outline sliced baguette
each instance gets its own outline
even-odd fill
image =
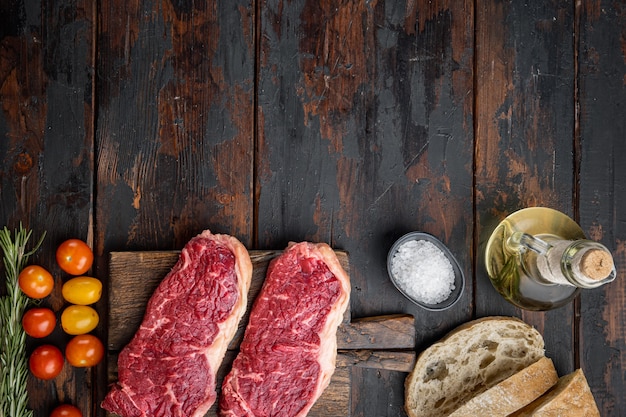
[[[505,417],[527,405],[539,397],[558,382],[558,376],[551,359],[544,357],[480,394],[474,397],[450,414],[449,417],[473,417],[478,416]]]
[[[421,353],[417,359],[414,369],[408,376],[405,382],[405,409],[409,417],[441,417],[446,416],[474,397],[535,362],[544,357],[544,340],[540,333],[531,326],[514,317],[493,316],[472,321],[460,326]]]
[[[545,394],[527,406],[510,416],[513,417],[601,417],[590,388],[582,370],[579,369],[571,373],[560,378],[557,384]]]

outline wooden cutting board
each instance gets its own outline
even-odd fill
[[[415,363],[415,330],[413,317],[408,315],[381,316],[352,320],[349,309],[337,333],[338,350],[337,367],[328,387],[309,413],[309,417],[345,417],[350,415],[350,398],[352,385],[350,367],[355,366],[409,372]],[[129,342],[141,323],[147,302],[153,292],[178,259],[180,251],[148,251],[144,252],[114,252],[110,253],[108,294],[109,302],[108,329],[108,383],[117,381],[117,353]],[[253,275],[249,298],[249,308],[261,288],[270,260],[282,251],[253,251],[249,251],[253,266]],[[245,314],[218,373],[218,388],[234,360],[248,320],[248,313]],[[347,252],[336,251],[337,257],[346,271],[350,271]],[[216,404],[206,416],[216,416]]]

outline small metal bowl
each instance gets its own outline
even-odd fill
[[[442,311],[451,307],[460,299],[465,287],[465,279],[464,274],[457,260],[447,247],[443,243],[433,236],[427,233],[419,232],[410,232],[403,236],[395,242],[388,253],[387,262],[387,268],[390,279],[394,285],[405,297],[418,306],[431,311]],[[446,300],[436,304],[429,304],[418,301],[406,293],[398,284],[392,273],[392,260],[400,245],[412,240],[418,241],[422,240],[430,242],[440,249],[449,260],[452,266],[454,273],[454,289]]]

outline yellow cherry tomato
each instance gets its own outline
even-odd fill
[[[61,322],[63,330],[68,334],[73,335],[85,334],[95,329],[99,322],[99,315],[92,307],[80,305],[69,305],[63,312],[61,316]]]
[[[97,278],[82,276],[73,278],[64,283],[62,287],[62,294],[65,300],[72,304],[81,305],[87,305],[95,303],[100,299],[102,292],[102,283]]]

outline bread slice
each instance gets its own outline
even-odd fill
[[[551,359],[544,357],[480,394],[474,397],[450,414],[449,417],[473,417],[478,416],[505,417],[527,405],[539,397],[556,384],[559,379]]]
[[[560,378],[557,384],[544,395],[511,416],[520,417],[598,417],[601,416],[590,388],[582,370],[579,369],[571,373]]]
[[[493,316],[472,321],[460,326],[421,353],[418,357],[414,368],[405,381],[405,409],[409,417],[441,417],[446,416],[477,395],[483,392],[545,356],[543,336],[531,326],[514,317]]]

